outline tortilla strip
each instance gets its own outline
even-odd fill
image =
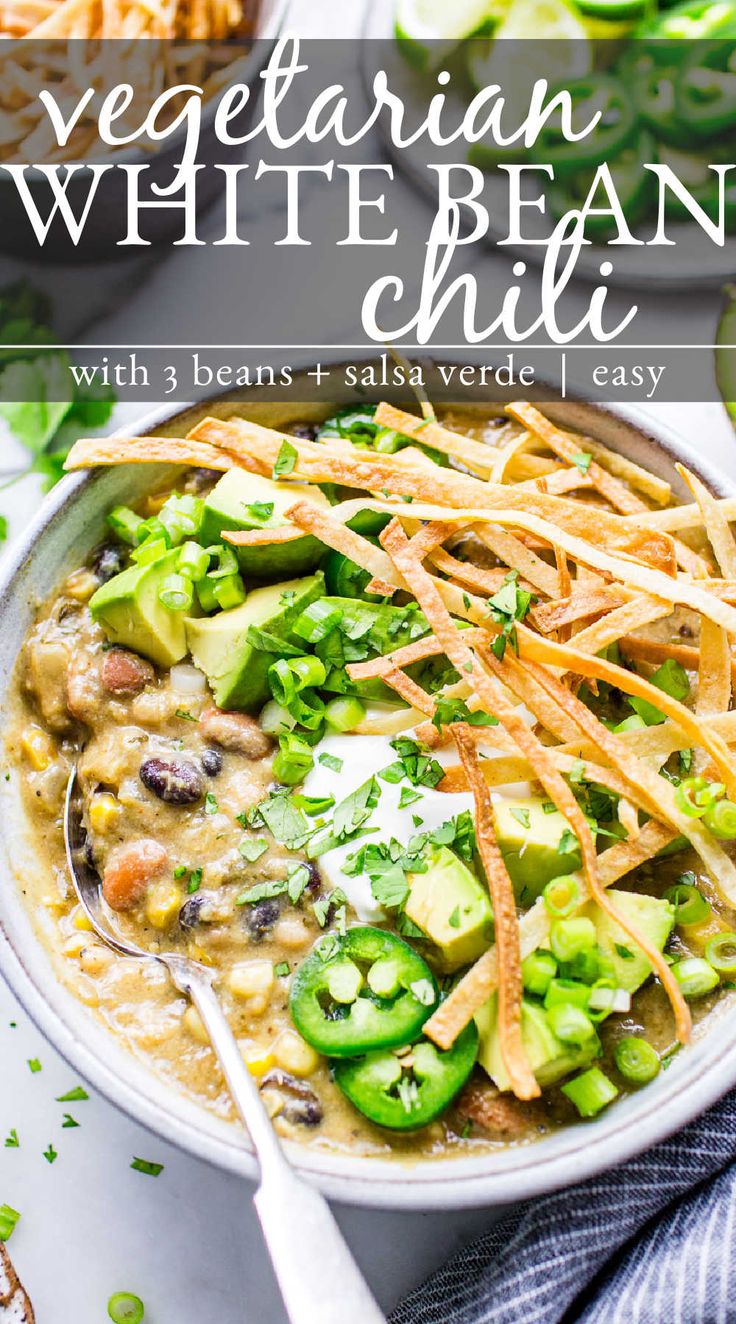
[[[708,869],[725,900],[732,905],[736,902],[736,867],[700,821],[689,816],[677,807],[673,786],[619,742],[619,736],[609,731],[593,713],[553,677],[548,669],[532,663],[524,664],[573,719],[596,747],[625,777],[631,788],[631,798],[645,803],[654,817],[665,819],[690,841]],[[685,1024],[674,997],[676,991],[670,980],[669,973],[662,980],[678,1019],[678,1035]],[[509,658],[511,668],[521,664]],[[734,781],[732,773],[726,786]]]
[[[530,610],[530,615],[536,627],[543,633],[550,633],[564,626],[570,625],[613,610],[627,601],[626,591],[614,585],[598,589],[577,591],[549,602],[536,605]]]
[[[204,442],[152,436],[148,437],[81,439],[74,444],[64,464],[64,470],[71,471],[92,467],[136,463],[150,463],[169,462],[182,465],[192,465],[219,471],[226,471],[236,468],[254,469],[245,456],[242,461]]]
[[[594,542],[636,557],[665,572],[675,573],[674,545],[668,536],[630,528],[619,516],[570,500],[481,481],[458,472],[433,466],[431,471],[420,469],[403,459],[401,453],[390,456],[335,448],[294,438],[239,418],[225,422],[209,417],[198,424],[189,435],[191,439],[207,441],[258,465],[260,472],[271,473],[284,440],[298,452],[293,476],[312,482],[334,482],[375,492],[385,489],[396,495],[455,506],[476,502],[480,508],[477,519],[489,521],[488,512],[497,508],[519,511]],[[558,539],[537,526],[531,530],[551,545]],[[421,421],[404,414],[415,430],[421,429]],[[439,518],[447,518],[447,513],[440,504]]]
[[[364,590],[366,594],[374,595],[384,597],[391,597],[396,591],[396,587],[377,577],[372,577],[366,584]]]
[[[360,681],[379,678],[385,679],[386,672],[395,669],[403,669],[416,662],[442,654],[443,650],[439,640],[432,634],[428,634],[391,652],[366,661],[347,664],[346,669],[351,680]],[[479,642],[484,638],[484,631],[470,629],[462,632],[466,642]]]
[[[574,648],[579,651],[594,654],[600,652],[623,635],[670,615],[672,610],[672,604],[646,595],[642,595],[627,602],[611,611],[596,622],[574,636]]]
[[[670,658],[677,660],[686,670],[697,672],[700,666],[700,649],[695,647],[682,644],[662,642],[647,639],[622,637],[619,641],[620,650],[624,656],[635,661],[651,662],[655,666]],[[731,681],[732,686],[736,686],[736,658],[729,657]]]
[[[249,530],[223,530],[221,535],[224,540],[236,546],[264,546],[287,543],[298,539],[304,536],[302,529],[288,525],[260,528]]]
[[[496,989],[498,976],[498,955],[495,946],[483,954],[452,990],[425,1024],[424,1032],[441,1049],[449,1048],[463,1029]],[[668,828],[652,820],[646,824],[635,841],[620,842],[609,848],[598,857],[599,879],[603,887],[608,887],[649,859],[671,842],[675,834]],[[535,950],[548,944],[551,920],[541,897],[522,918],[519,925],[520,954],[522,961]],[[578,873],[577,878],[583,890],[586,884]]]
[[[380,549],[321,508],[307,501],[300,501],[286,511],[286,517],[301,530],[309,532],[326,545],[340,552],[369,572],[387,586],[393,586],[393,591],[402,585],[389,557]]]
[[[627,483],[630,487],[642,492],[646,497],[661,506],[667,505],[672,497],[672,488],[670,483],[645,469],[619,452],[611,450],[601,442],[588,437],[582,437],[577,434],[569,434],[581,442],[581,449],[591,452],[594,458],[614,475]]]
[[[578,444],[558,429],[533,406],[525,402],[513,402],[506,407],[508,413],[519,421],[531,432],[539,436],[554,453],[569,464],[575,464],[575,458],[581,455]],[[595,460],[591,459],[586,470],[587,476],[595,488],[621,513],[630,514],[648,510],[646,503],[619,480],[600,466]]]
[[[547,475],[540,475],[537,479],[527,480],[517,484],[517,489],[531,489],[548,494],[563,495],[568,492],[583,489],[591,489],[593,485],[588,478],[576,469],[561,468],[556,471]]]
[[[4,1243],[0,1242],[0,1321],[5,1321],[5,1324],[35,1324],[35,1315],[31,1301],[16,1272]]]
[[[736,545],[727,519],[717,502],[694,473],[678,462],[675,467],[692,491],[702,515],[702,521],[722,573],[726,579],[736,579]]]
[[[387,670],[382,677],[386,684],[393,688],[404,700],[426,716],[432,718],[435,712],[436,707],[434,699],[415,682],[396,666]]]
[[[701,622],[698,676],[698,688],[695,707],[696,715],[701,716],[729,711],[731,697],[731,682],[732,660],[727,634],[722,629],[706,619]]]
[[[425,418],[421,421],[386,402],[380,402],[375,414],[375,422],[394,431],[404,432],[401,422],[406,417],[411,418],[414,425],[412,435],[414,439],[456,460],[485,477],[490,476],[498,453],[493,447],[445,428],[435,419]]]
[[[592,760],[583,760],[561,752],[553,746],[549,750],[550,757],[560,771],[566,774],[580,770],[585,781],[605,787],[620,797],[629,797],[631,793],[629,782],[615,770]],[[483,761],[481,768],[488,787],[504,786],[531,779],[531,770],[526,760],[518,756],[500,755]],[[443,793],[454,793],[468,789],[465,774],[461,764],[447,767],[445,776],[436,789]],[[483,728],[470,728],[476,744],[482,741]]]
[[[552,545],[558,544],[574,561],[583,563],[652,596],[685,606],[715,621],[731,633],[736,634],[736,612],[728,604],[704,591],[701,586],[681,577],[673,578],[625,556],[614,556],[532,514],[510,510],[494,510],[492,514],[478,509],[452,510],[453,521],[459,517],[474,523],[481,519],[525,528],[541,536]],[[428,504],[414,507],[413,512],[414,517],[426,519],[448,518],[451,512],[444,512],[442,507]],[[395,514],[396,508],[385,503],[376,503],[383,509]]]
[[[462,584],[465,584],[479,592],[492,596],[502,587],[508,573],[504,568],[484,569],[475,566],[471,563],[459,560],[442,549],[438,549],[429,554],[429,560],[439,570]]]
[[[398,710],[392,708],[389,712],[365,718],[350,734],[361,735],[396,735],[415,727],[424,715],[411,707]]]
[[[468,727],[457,723],[451,730],[475,803],[476,844],[489,887],[493,909],[499,977],[498,1025],[501,1056],[514,1093],[520,1099],[527,1100],[540,1096],[540,1088],[530,1068],[523,1045],[521,1032],[522,982],[517,915],[513,885],[497,842],[490,795],[479,764],[474,743],[467,735]]]
[[[669,507],[660,511],[649,511],[646,515],[622,517],[624,522],[644,528],[673,533],[703,526],[703,517],[701,507],[696,503]],[[720,514],[727,522],[736,521],[736,496],[721,499],[712,498]]]
[[[549,597],[557,595],[558,579],[556,570],[524,545],[513,533],[496,526],[483,524],[471,530],[481,543],[505,564],[517,570],[522,578]]]

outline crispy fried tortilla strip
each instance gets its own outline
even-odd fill
[[[392,591],[402,586],[400,578],[396,574],[390,558],[380,549],[321,508],[309,502],[299,501],[286,512],[287,518],[301,530],[311,533],[326,545],[341,552],[388,586],[393,585]]]
[[[18,1277],[5,1245],[0,1242],[0,1320],[8,1324],[35,1324],[35,1315],[31,1301]]]
[[[558,429],[533,406],[525,402],[513,402],[507,406],[507,412],[531,432],[540,437],[548,448],[569,464],[574,464],[581,454],[578,443]],[[648,510],[645,502],[628,488],[622,482],[600,466],[594,459],[589,459],[586,472],[587,476],[596,489],[620,512],[631,514]]]
[[[689,645],[664,642],[633,637],[623,637],[619,642],[620,651],[626,658],[636,661],[649,662],[657,666],[669,658],[676,660],[687,670],[697,672],[700,666],[700,649]],[[730,666],[731,686],[736,685],[736,659],[730,658]]]
[[[493,595],[500,589],[506,578],[507,572],[505,568],[485,569],[474,566],[471,562],[459,560],[442,549],[438,549],[429,554],[429,560],[436,568],[462,585],[466,585],[483,594]]]
[[[422,720],[423,714],[412,707],[397,709],[387,707],[386,712],[366,717],[354,730],[353,735],[396,735],[413,728]]]
[[[701,621],[698,678],[698,687],[695,710],[698,717],[728,711],[731,698],[731,678],[732,660],[727,633],[706,619]]]
[[[64,464],[65,471],[71,471],[100,466],[111,466],[130,463],[149,463],[170,462],[176,464],[197,466],[219,471],[227,471],[234,468],[254,468],[246,456],[241,461],[207,443],[174,438],[152,437],[81,439],[74,444]]]
[[[590,452],[596,460],[616,477],[620,478],[632,488],[641,492],[649,499],[661,506],[667,505],[673,495],[670,483],[638,465],[619,452],[611,450],[602,443],[590,438],[570,433],[580,444],[580,450]]]
[[[579,771],[586,782],[606,787],[620,797],[630,797],[631,791],[628,781],[617,771],[598,762],[576,758],[569,754],[559,752],[557,748],[550,747],[549,754],[556,767],[565,774]],[[527,760],[510,754],[485,759],[481,765],[483,775],[489,787],[505,786],[528,780],[533,776]],[[467,790],[467,781],[461,764],[447,767],[445,776],[436,789],[443,793],[454,793]],[[476,744],[481,742],[482,728],[470,728]]]
[[[498,957],[495,947],[484,953],[459,982],[425,1024],[424,1031],[442,1050],[449,1048],[463,1029],[496,989],[498,976]],[[669,844],[675,834],[664,825],[651,821],[645,825],[636,841],[620,842],[603,852],[598,859],[599,879],[603,887],[609,887]],[[519,927],[521,960],[548,942],[551,919],[541,897],[521,920]],[[581,888],[586,887],[583,878],[577,875]]]
[[[697,476],[683,465],[678,463],[676,468],[694,495],[702,517],[702,521],[722,573],[728,579],[736,579],[736,546],[728,521],[719,503],[709,492]]]
[[[674,544],[668,536],[631,527],[620,516],[567,499],[485,482],[448,469],[432,466],[432,470],[421,469],[398,454],[389,456],[333,448],[292,437],[239,418],[225,422],[208,417],[190,432],[191,439],[205,441],[257,464],[261,472],[270,474],[285,440],[298,452],[293,476],[312,482],[335,482],[372,491],[383,491],[429,502],[440,502],[438,519],[449,517],[443,506],[478,506],[478,520],[489,521],[489,510],[516,510],[547,525],[530,529],[551,546],[560,539],[557,530],[564,528],[573,535],[633,556],[665,573],[675,573]],[[418,428],[421,422],[410,415],[401,415]]]
[[[483,777],[473,740],[467,736],[468,728],[462,724],[455,724],[451,730],[475,804],[476,844],[487,879],[492,902],[496,940],[499,997],[498,1024],[501,1055],[514,1093],[518,1098],[526,1100],[539,1096],[541,1091],[530,1068],[523,1045],[521,1029],[522,983],[518,926],[513,885],[497,842],[489,790]]]
[[[546,494],[562,495],[568,492],[593,487],[591,481],[577,469],[562,468],[547,475],[541,475],[537,478],[523,482],[517,485],[517,489],[532,489]]]
[[[646,515],[628,516],[623,517],[624,522],[644,528],[674,533],[703,526],[703,515],[700,506],[696,503],[669,507],[660,511],[650,511]],[[728,522],[736,521],[736,497],[714,499],[720,515]]]
[[[303,537],[303,530],[288,524],[269,528],[262,528],[247,530],[223,531],[221,537],[235,546],[265,546],[288,543]]]
[[[546,634],[583,620],[609,612],[623,605],[627,600],[627,591],[614,585],[597,589],[590,589],[577,590],[568,596],[545,603],[538,604],[531,609],[530,616],[537,629]]]
[[[458,461],[466,467],[486,477],[490,476],[497,458],[497,452],[493,447],[449,430],[432,418],[417,419],[385,402],[380,402],[375,414],[375,421],[382,426],[390,428],[395,431],[402,432],[401,421],[409,417],[413,425],[412,437],[416,440]]]
[[[645,594],[625,603],[611,611],[595,623],[577,633],[574,638],[574,648],[582,652],[596,654],[612,643],[617,642],[623,635],[661,619],[671,614],[672,604]]]
[[[524,545],[516,536],[504,529],[490,525],[483,524],[473,529],[475,535],[483,545],[508,566],[517,570],[521,577],[548,596],[556,596],[558,581],[556,570]]]
[[[486,519],[506,525],[517,525],[538,534],[552,545],[558,544],[572,560],[587,565],[654,597],[686,606],[720,624],[731,633],[736,634],[736,612],[727,603],[705,591],[703,587],[684,578],[669,576],[624,556],[613,556],[533,515],[510,510],[494,510],[491,515],[476,509],[453,510],[452,519],[464,518],[471,522]],[[435,505],[417,505],[411,510],[414,517],[425,519],[441,519],[450,513]],[[378,506],[395,514],[395,507],[379,502]]]

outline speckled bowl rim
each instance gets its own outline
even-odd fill
[[[413,1162],[357,1157],[289,1144],[290,1157],[329,1197],[356,1205],[401,1210],[440,1210],[505,1204],[575,1183],[634,1156],[677,1130],[722,1096],[736,1081],[736,1012],[729,1008],[718,1019],[720,1032],[706,1033],[648,1088],[622,1101],[595,1121],[566,1129],[531,1144],[467,1158],[432,1159]],[[29,921],[14,887],[0,890],[0,970],[32,1020],[75,1070],[125,1113],[189,1154],[247,1178],[257,1177],[257,1166],[240,1129],[215,1118],[148,1070],[62,985]],[[580,425],[579,413],[594,412],[602,427],[623,428],[631,440],[650,449],[665,466],[682,459],[719,495],[734,495],[736,483],[707,464],[673,430],[642,414],[634,407],[559,400],[545,407],[572,426]],[[48,495],[25,533],[9,549],[0,568],[0,624],[13,628],[12,600],[32,566],[44,533],[68,516],[102,476],[96,474],[69,476]],[[156,408],[136,425],[139,432],[153,431],[193,407],[179,404]],[[14,843],[4,814],[0,816],[0,841],[7,857]],[[7,666],[2,679],[3,693],[11,681]],[[252,398],[264,399],[266,392],[254,392]]]

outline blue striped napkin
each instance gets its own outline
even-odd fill
[[[736,1092],[679,1133],[643,1155],[575,1187],[523,1204],[509,1217],[455,1257],[400,1304],[391,1317],[391,1324],[558,1324],[680,1324],[736,1324]]]

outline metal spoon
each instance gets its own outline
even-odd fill
[[[260,1184],[253,1200],[291,1324],[385,1324],[385,1320],[356,1265],[324,1197],[293,1172],[213,988],[214,973],[196,961],[175,953],[151,954],[121,939],[111,928],[101,900],[101,880],[85,854],[86,834],[82,817],[82,798],[75,767],[69,778],[65,803],[64,830],[68,867],[77,896],[95,932],[111,948],[122,955],[160,962],[167,970],[176,988],[191,999],[202,1019],[241,1118],[248,1131],[260,1165]]]

